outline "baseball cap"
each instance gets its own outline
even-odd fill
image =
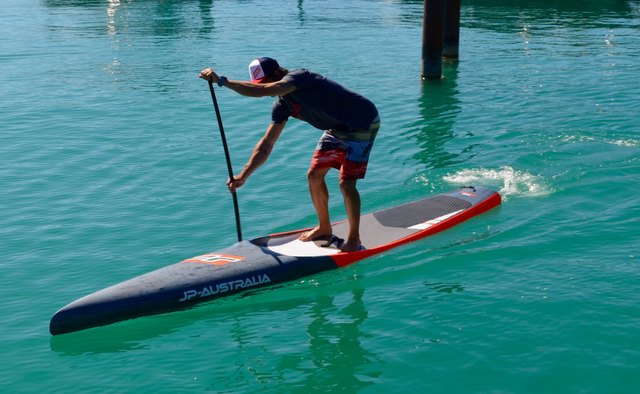
[[[257,83],[263,82],[264,79],[269,76],[277,69],[280,67],[277,61],[271,58],[267,57],[261,57],[252,61],[249,65],[249,69],[250,77],[252,82]]]

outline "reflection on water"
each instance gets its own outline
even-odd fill
[[[425,281],[424,280],[423,285],[432,290],[436,294],[428,294],[430,295],[423,298],[432,298],[436,300],[444,298],[442,294],[450,294],[465,291],[464,284],[452,282],[454,283],[435,282]]]
[[[461,10],[462,28],[475,27],[496,30],[510,30],[510,24],[504,22],[513,21],[511,26],[517,29],[522,25],[522,20],[533,24],[563,21],[569,27],[583,28],[589,25],[601,25],[602,19],[611,16],[636,18],[640,9],[637,1],[604,0],[598,1],[569,0],[560,2],[555,0],[541,0],[534,2],[515,2],[511,0],[469,0],[463,2]],[[143,1],[123,0],[44,0],[44,5],[50,8],[70,7],[103,9],[106,1],[108,10],[119,7],[129,9],[142,9],[146,11],[131,26],[142,27],[147,20],[152,24],[149,32],[160,35],[172,35],[184,33],[199,32],[203,37],[213,30],[214,0],[177,0],[167,1],[149,0]],[[401,23],[418,26],[422,25],[423,11],[423,0],[400,0],[398,19]],[[301,27],[310,19],[305,10],[304,0],[299,0],[294,4],[283,4],[283,11],[295,7]],[[197,9],[202,26],[198,26],[193,17]],[[135,16],[125,13],[124,19]]]
[[[381,376],[381,371],[369,372],[370,381],[364,381],[359,377],[367,375],[361,371],[368,365],[377,362],[374,355],[363,348],[361,342],[363,334],[360,329],[360,325],[369,317],[362,300],[364,289],[357,288],[353,290],[352,301],[337,314],[327,314],[327,311],[335,310],[333,297],[325,296],[318,299],[312,310],[312,315],[314,319],[308,327],[310,350],[313,359],[314,369],[310,371],[306,387],[320,387],[330,381],[341,382],[341,391],[355,392],[372,383],[373,378]]]
[[[354,288],[336,295],[319,294],[312,299],[291,297],[291,293],[285,293],[282,300],[275,298],[264,304],[241,301],[260,296],[256,294],[248,298],[237,296],[185,311],[137,319],[116,324],[49,338],[51,350],[63,356],[77,356],[89,354],[114,353],[137,349],[153,349],[152,339],[160,337],[172,338],[173,333],[195,327],[196,337],[205,335],[206,346],[201,350],[204,358],[207,354],[223,348],[230,353],[229,365],[222,368],[218,365],[212,365],[210,380],[212,389],[218,391],[223,390],[222,384],[242,388],[260,383],[264,385],[275,384],[285,380],[301,387],[325,387],[339,381],[342,391],[355,392],[371,383],[383,373],[379,370],[380,359],[363,347],[362,340],[364,335],[360,327],[369,317],[363,301],[364,289],[354,286]],[[282,321],[283,330],[287,331],[286,324],[300,323],[307,334],[306,339],[286,334],[281,338],[273,333],[274,328],[254,324],[264,314],[272,316],[289,316],[286,322]],[[224,345],[220,344],[221,338],[229,338]],[[280,343],[271,343],[275,340],[286,342],[285,347]]]
[[[298,16],[301,28],[304,24],[305,20],[305,13],[303,5],[304,0],[298,0],[297,9],[298,7]]]
[[[540,0],[533,2],[515,2],[511,0],[468,0],[463,3],[464,18],[466,22],[465,27],[474,27],[500,31],[509,31],[516,29],[524,23],[530,23],[536,26],[540,24],[548,25],[552,24],[556,25],[561,24],[567,27],[584,29],[589,27],[600,26],[605,18],[612,16],[618,17],[633,16],[633,11],[636,1],[604,0],[600,1],[586,0],[568,0],[564,1],[548,0]]]
[[[263,387],[286,381],[290,390],[299,387],[330,387],[337,385],[338,391],[349,392],[356,392],[372,383],[382,372],[376,369],[379,362],[373,354],[363,348],[362,343],[363,334],[359,326],[367,319],[368,314],[363,301],[364,289],[357,288],[337,296],[320,294],[308,304],[308,311],[294,321],[310,320],[306,325],[307,343],[289,338],[283,338],[292,349],[283,353],[280,345],[271,347],[263,340],[256,344],[256,336],[255,327],[247,328],[247,318],[237,319],[231,333],[239,356],[236,363],[237,369],[234,373],[233,385],[240,388],[259,382]],[[220,384],[213,383],[210,389],[223,390]],[[349,300],[345,303],[344,297],[349,296]],[[282,324],[291,324],[291,321]]]
[[[339,391],[356,392],[376,381],[383,374],[380,369],[381,361],[363,346],[364,334],[360,326],[369,318],[363,299],[365,290],[354,284],[347,290],[331,295],[322,292],[311,298],[297,298],[285,288],[283,293],[270,293],[273,298],[262,304],[242,301],[267,295],[254,294],[250,297],[237,296],[181,312],[143,318],[51,338],[50,342],[51,350],[63,356],[77,356],[86,354],[115,353],[137,349],[154,349],[153,338],[170,337],[177,332],[187,330],[192,326],[196,337],[205,336],[206,343],[202,350],[203,358],[209,353],[225,349],[228,365],[213,365],[207,380],[211,390],[222,391],[252,387],[257,383],[265,387],[285,382],[291,387],[330,387],[339,383]],[[281,325],[270,327],[256,324],[261,315],[286,316]],[[290,324],[297,324],[295,332],[306,333],[306,337],[288,333]]]
[[[583,28],[588,27],[601,26],[602,19],[611,16],[637,18],[640,10],[640,6],[637,0],[567,0],[563,1],[551,0],[539,0],[531,2],[521,2],[510,0],[464,0],[461,6],[461,20],[465,23],[460,27],[465,28],[471,27],[502,31],[508,31],[521,25],[523,21],[535,24],[542,23],[547,24],[561,21],[565,22],[567,27]],[[400,0],[401,10],[400,20],[404,23],[422,25],[422,8],[423,0]]]
[[[455,137],[454,132],[454,125],[461,108],[458,98],[457,77],[457,63],[445,65],[445,74],[443,80],[424,81],[422,87],[422,93],[418,105],[420,111],[416,121],[411,124],[407,125],[405,135],[414,140],[420,149],[413,157],[419,162],[425,165],[425,169],[434,169],[446,167],[465,161],[473,157],[472,152],[475,146],[471,145],[465,148],[460,152],[452,152],[446,149],[446,143]]]
[[[145,1],[97,0],[84,1],[80,0],[46,0],[44,4],[52,9],[74,7],[102,11],[95,16],[106,16],[106,23],[101,19],[96,19],[90,26],[86,23],[80,26],[60,26],[61,20],[53,19],[49,27],[51,31],[70,31],[76,34],[106,34],[112,37],[120,34],[133,33],[143,36],[166,37],[182,37],[197,36],[203,38],[207,38],[214,29],[214,14],[213,10],[214,0],[150,1]]]

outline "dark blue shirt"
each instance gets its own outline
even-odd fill
[[[297,89],[286,96],[279,96],[274,103],[272,110],[272,122],[281,123],[291,116],[304,121],[321,130],[333,130],[347,132],[357,129],[369,129],[372,122],[377,116],[378,112],[374,104],[363,96],[346,88],[335,82],[309,70],[299,69],[288,73],[282,80],[292,83]]]

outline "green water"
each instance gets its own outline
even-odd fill
[[[420,82],[421,1],[232,1],[2,0],[0,30],[0,170],[1,336],[0,392],[116,393],[251,392],[634,393],[640,391],[640,315],[638,294],[640,231],[640,86],[638,79],[640,8],[639,1],[463,1],[459,64],[446,64],[444,81]],[[503,206],[437,236],[405,246],[344,269],[327,272],[286,285],[220,300],[188,311],[145,318],[59,337],[48,335],[49,318],[58,308],[90,292],[196,255],[226,247],[236,241],[231,199],[225,187],[226,168],[207,85],[196,77],[201,68],[212,66],[231,79],[245,79],[248,61],[267,54],[290,68],[306,67],[327,75],[374,100],[383,121],[365,181],[360,182],[364,211],[376,210],[469,184],[481,184],[502,192]],[[289,123],[269,162],[238,192],[246,239],[315,224],[304,175],[319,133],[295,119]],[[267,126],[272,99],[249,99],[220,88],[218,96],[235,168],[240,169]],[[344,219],[335,173],[329,177],[333,219]]]

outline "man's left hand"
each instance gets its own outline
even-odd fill
[[[219,81],[219,77],[212,68],[206,68],[200,72],[199,77],[213,83],[217,83]]]

